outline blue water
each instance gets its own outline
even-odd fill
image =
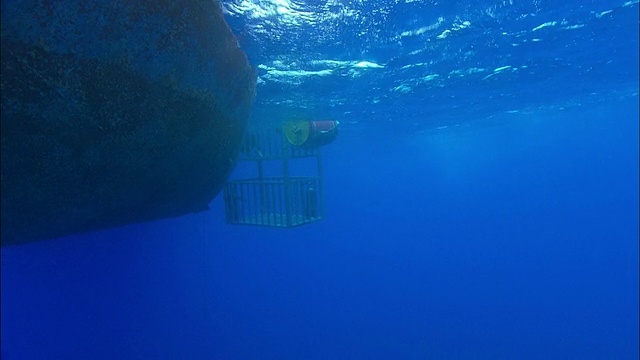
[[[213,200],[210,211],[178,218],[2,249],[2,359],[638,359],[638,1],[628,1],[407,1],[239,1],[224,1],[227,19],[256,69],[260,81],[251,123],[261,125],[302,118],[340,120],[339,139],[323,149],[326,220],[290,230],[225,225],[222,197]]]

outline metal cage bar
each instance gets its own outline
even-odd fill
[[[267,128],[247,133],[241,146],[239,160],[256,161],[258,174],[257,178],[241,179],[228,181],[223,190],[224,204],[226,221],[230,224],[253,225],[276,227],[294,227],[324,219],[323,183],[322,169],[319,148],[304,148],[291,145],[285,138],[281,128]],[[290,159],[316,157],[317,176],[289,176],[289,163]],[[282,163],[282,176],[270,177],[264,177],[263,163],[266,160],[276,160]]]
[[[225,211],[227,223],[234,224],[257,225],[281,227],[293,227],[323,219],[321,203],[322,196],[320,184],[322,180],[317,176],[310,177],[290,177],[287,182],[283,177],[274,178],[234,180],[227,183],[224,189]],[[288,198],[284,196],[287,192],[292,195]]]

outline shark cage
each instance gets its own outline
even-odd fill
[[[248,130],[241,145],[239,161],[255,163],[254,176],[229,180],[226,184],[223,192],[226,220],[227,224],[254,225],[272,227],[290,228],[322,220],[325,216],[323,174],[320,147],[333,141],[337,137],[338,121],[298,121],[288,123],[281,127]],[[315,171],[303,176],[292,176],[291,166],[293,161],[306,161],[306,169]],[[267,176],[265,168],[266,163],[277,164],[275,174],[271,173]]]

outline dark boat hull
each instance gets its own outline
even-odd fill
[[[17,244],[181,215],[204,210],[220,190],[233,167],[255,94],[255,74],[223,18],[219,3],[210,0],[158,1],[8,1],[2,0],[2,106],[1,110],[2,160],[2,246]]]

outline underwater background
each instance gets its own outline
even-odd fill
[[[257,72],[258,86],[251,122],[256,127],[300,119],[341,121],[337,141],[322,148],[326,220],[292,229],[279,229],[225,225],[222,194],[213,200],[208,211],[172,219],[2,248],[1,347],[4,359],[638,359],[638,1],[367,1],[223,0],[225,16]]]

